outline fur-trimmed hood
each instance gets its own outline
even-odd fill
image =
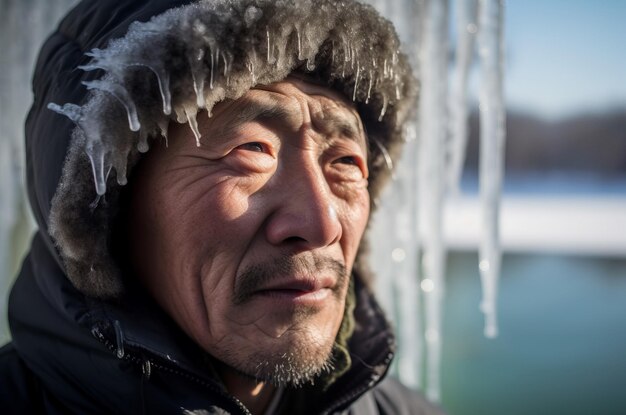
[[[415,102],[416,84],[393,27],[370,6],[351,0],[266,0],[162,1],[134,2],[120,10],[114,1],[93,1],[89,13],[70,13],[61,26],[83,25],[84,29],[80,36],[43,53],[35,77],[35,103],[27,124],[30,143],[31,157],[38,158],[29,172],[30,181],[45,180],[50,186],[31,195],[40,225],[49,231],[48,244],[55,247],[60,255],[57,259],[76,288],[90,296],[102,298],[118,297],[125,289],[119,267],[112,255],[112,224],[119,212],[120,193],[142,152],[148,151],[151,140],[166,139],[169,122],[187,123],[199,140],[196,118],[204,108],[209,114],[215,104],[226,99],[237,99],[256,84],[268,84],[285,79],[292,72],[304,73],[337,90],[355,102],[368,134],[370,153],[370,192],[373,201],[390,171],[390,165],[399,152],[405,122],[411,114]],[[93,23],[94,18],[101,21],[106,12],[125,13],[100,27]],[[55,142],[54,162],[39,159],[48,157],[45,141]],[[45,108],[67,115],[72,124]]]

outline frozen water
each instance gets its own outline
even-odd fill
[[[127,111],[128,117],[129,127],[131,131],[139,131],[140,127],[140,124],[138,120],[137,109],[132,99],[124,87],[114,82],[101,80],[94,80],[96,81],[84,82],[82,83],[89,89],[96,89],[108,92],[116,98],[117,98]],[[64,111],[59,111],[51,104],[49,108],[64,114]],[[75,122],[78,121],[70,116],[67,116]]]
[[[198,124],[196,118],[196,108],[191,108],[185,107],[184,111],[189,125],[195,137],[197,146],[200,147],[201,143],[200,144],[201,134],[198,128]]]
[[[422,218],[419,224],[422,238],[422,278],[428,278],[433,284],[433,289],[423,295],[425,315],[425,333],[431,333],[426,338],[426,392],[428,397],[435,401],[439,401],[439,373],[441,346],[442,301],[445,293],[445,247],[442,240],[442,219],[445,184],[445,154],[447,110],[447,78],[440,75],[447,73],[448,63],[447,43],[448,19],[448,1],[434,0],[425,3],[422,41],[419,59],[422,86],[419,116],[419,150],[417,164],[419,169],[418,178],[418,194]]]
[[[311,1],[303,0],[283,15],[283,9],[276,8],[273,13],[265,13],[252,3],[243,12],[244,28],[230,26],[227,31],[221,25],[227,25],[237,11],[225,1],[201,2],[188,7],[173,9],[144,23],[133,23],[124,38],[113,40],[106,48],[93,50],[88,54],[93,60],[80,68],[86,71],[104,70],[106,75],[99,80],[86,83],[86,87],[102,94],[93,93],[83,107],[53,105],[49,107],[67,116],[81,127],[93,165],[94,179],[99,193],[106,190],[106,177],[111,167],[115,167],[116,173],[127,170],[116,164],[129,156],[120,151],[120,139],[126,136],[130,144],[121,147],[129,153],[133,147],[143,150],[147,148],[144,138],[162,134],[161,123],[163,119],[189,124],[199,146],[200,136],[195,117],[199,109],[206,109],[209,116],[214,104],[225,98],[236,98],[250,87],[280,73],[286,74],[300,61],[310,70],[314,69],[320,44],[328,39],[339,48],[332,55],[342,57],[341,74],[351,79],[353,101],[372,103],[373,93],[380,110],[379,120],[383,121],[390,106],[400,99],[403,74],[398,74],[398,43],[386,38],[385,43],[354,34],[369,28],[339,23],[331,32],[337,12]],[[129,130],[125,132],[116,127],[113,135],[110,126],[119,126],[118,112],[105,95],[109,95],[121,103],[126,113]],[[162,105],[161,114],[156,114],[153,108],[150,77],[145,74],[146,69],[155,76]],[[238,84],[235,90],[226,89],[232,75],[235,54],[239,54],[236,76]],[[325,13],[323,20],[328,27],[314,27],[309,24],[310,15]],[[338,76],[335,66],[330,76]],[[240,71],[247,68],[247,77]],[[349,32],[353,42],[347,41]],[[126,179],[120,175],[118,183]],[[342,2],[336,7],[346,7]]]
[[[452,76],[452,90],[450,104],[450,132],[449,149],[448,188],[452,194],[458,193],[458,187],[463,169],[465,151],[468,133],[468,76],[470,67],[473,61],[475,42],[475,35],[477,22],[478,0],[456,0],[456,44],[455,63]]]
[[[479,168],[482,227],[484,233],[479,247],[481,281],[483,288],[483,296],[480,308],[485,315],[485,335],[493,339],[498,333],[496,314],[497,293],[501,256],[499,234],[499,212],[504,162],[505,117],[503,95],[503,0],[480,0],[480,9],[478,38],[482,78],[480,96],[480,164]]]
[[[82,107],[75,104],[68,103],[61,106],[57,104],[53,103],[49,103],[48,106],[49,109],[58,113],[64,115],[74,122],[74,123],[79,124],[81,121],[83,114]]]
[[[401,315],[397,323],[400,340],[398,372],[402,380],[412,386],[421,387],[421,379],[425,379],[427,395],[436,401],[440,398],[439,377],[442,337],[442,304],[445,292],[445,265],[446,251],[442,236],[442,220],[443,202],[449,197],[455,198],[463,166],[468,131],[467,124],[469,100],[467,90],[468,74],[474,62],[477,37],[482,51],[493,51],[481,57],[481,179],[483,233],[480,249],[480,268],[483,297],[481,308],[485,314],[485,335],[490,338],[497,334],[496,313],[497,283],[500,259],[498,234],[499,190],[502,181],[504,130],[502,91],[502,1],[458,0],[454,2],[457,35],[454,65],[448,80],[448,2],[443,0],[403,0],[397,1],[369,0],[371,4],[392,20],[405,44],[415,46],[409,52],[418,69],[421,85],[416,143],[408,141],[395,177],[393,192],[388,194],[375,218],[373,229],[374,239],[375,269],[381,276],[377,289],[385,293],[383,300],[393,316]],[[403,239],[389,232],[408,206],[410,215],[421,218],[409,228],[420,237]],[[383,77],[389,77],[388,61],[382,60]],[[408,334],[411,330],[423,333],[419,341]],[[396,291],[389,295],[387,286],[392,280]],[[394,247],[391,254],[384,249],[389,246]],[[419,365],[424,355],[425,367]],[[406,370],[403,364],[413,365]],[[409,311],[416,303],[421,305]]]

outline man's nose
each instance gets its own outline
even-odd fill
[[[342,235],[342,228],[335,205],[335,200],[328,183],[320,167],[301,165],[295,169],[286,169],[282,172],[275,189],[279,194],[278,201],[267,223],[266,232],[268,241],[275,245],[290,245],[297,250],[313,249],[331,245],[339,240]]]

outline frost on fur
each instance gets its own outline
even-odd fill
[[[75,273],[68,269],[68,276],[85,293],[99,297],[117,296],[122,286],[117,270],[106,268],[113,262],[108,251],[108,231],[96,237],[92,229],[106,229],[114,215],[108,202],[116,199],[140,153],[148,151],[151,140],[162,137],[166,140],[169,122],[188,123],[199,146],[201,134],[197,127],[196,117],[200,110],[205,110],[209,117],[215,104],[226,99],[237,99],[256,84],[269,84],[283,80],[292,72],[304,73],[338,91],[355,102],[370,140],[370,195],[375,199],[390,162],[398,153],[405,121],[413,111],[416,85],[405,55],[399,52],[399,42],[393,27],[370,6],[351,0],[202,0],[195,3],[166,11],[147,22],[131,24],[125,36],[109,42],[107,48],[89,51],[91,62],[79,68],[85,71],[101,70],[105,74],[99,79],[83,83],[88,92],[83,105],[50,103],[48,108],[69,117],[76,125],[59,187],[52,202],[50,231],[57,243],[68,268],[80,270]],[[100,270],[98,286],[90,287],[93,270]],[[90,165],[92,181],[78,176],[85,173],[84,165]],[[112,284],[102,284],[108,273]],[[112,180],[112,170],[117,180]]]
[[[133,24],[125,37],[112,41],[106,49],[94,49],[88,54],[93,60],[79,69],[87,71],[101,69],[107,73],[102,79],[84,83],[92,92],[84,106],[50,104],[49,108],[67,116],[75,122],[85,136],[85,149],[91,161],[97,195],[105,195],[108,174],[114,169],[120,186],[126,183],[127,159],[133,148],[142,152],[148,149],[148,137],[163,136],[169,122],[188,123],[200,146],[200,133],[197,128],[196,115],[200,109],[206,109],[209,114],[216,103],[226,98],[236,99],[256,84],[267,84],[284,79],[294,69],[315,73],[317,66],[329,81],[342,80],[346,96],[366,105],[383,120],[389,108],[404,98],[407,93],[408,66],[400,62],[399,45],[392,27],[369,7],[347,1],[273,1],[249,0],[236,3],[228,1],[202,1],[189,6],[173,9],[146,22]]]

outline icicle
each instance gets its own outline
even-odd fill
[[[270,63],[271,55],[271,44],[269,28],[266,28],[267,50],[267,59],[266,57],[267,63]]]
[[[223,51],[221,54],[224,64],[224,71],[223,73],[226,78],[229,74],[229,64],[225,53]]]
[[[166,119],[161,119],[157,121],[157,123],[158,127],[162,136],[165,140],[166,147],[168,147],[168,123]]]
[[[215,65],[214,62],[215,59],[214,59],[217,54],[211,49],[210,56],[210,65],[211,63],[210,72],[210,78],[209,87],[212,91],[213,88],[214,70]],[[217,57],[219,58],[219,54]]]
[[[108,170],[105,174],[105,151],[101,147],[101,143],[93,143],[86,151],[91,162],[97,196],[103,196],[106,192],[106,182],[108,175]]]
[[[221,52],[224,64],[224,75],[226,79],[226,86],[230,85],[230,69],[231,71],[233,57],[225,52]]]
[[[271,40],[269,28],[266,28],[267,42],[267,63],[273,63],[272,49],[271,44]]]
[[[394,76],[395,92],[396,96],[396,100],[400,100],[401,96],[400,91],[400,85],[399,80],[397,75]]]
[[[454,194],[458,193],[463,166],[468,133],[467,129],[468,117],[468,100],[467,96],[468,76],[473,54],[476,29],[477,7],[477,0],[456,0],[457,18],[456,22],[457,34],[456,64],[452,75],[453,81],[453,90],[449,107],[451,111],[450,118],[450,163],[448,168],[447,187]]]
[[[201,135],[199,131],[197,122],[195,109],[191,108],[189,108],[189,109],[185,107],[184,111],[186,115],[188,123],[195,137],[196,141],[196,145],[199,147],[201,146],[200,139],[201,139]]]
[[[94,60],[91,62],[96,61],[100,61],[106,59],[106,56],[103,49],[97,48],[95,48],[90,51],[85,53],[85,56],[91,57]],[[84,66],[89,66],[89,63],[88,65],[84,65],[83,67],[79,66],[80,69],[83,69]]]
[[[90,90],[94,89],[104,91],[115,97],[124,107],[127,113],[130,131],[138,131],[141,127],[138,119],[137,110],[134,102],[125,88],[119,84],[106,80],[96,80],[81,82]]]
[[[382,121],[386,112],[388,104],[388,99],[386,95],[384,93],[383,96],[383,103],[380,114],[378,120],[380,122]]]
[[[219,47],[220,46],[216,47],[215,62],[215,66],[216,74],[219,74],[219,61],[220,51]]]
[[[480,96],[480,190],[482,225],[484,232],[480,245],[480,271],[483,288],[483,297],[480,308],[485,315],[485,336],[492,338],[497,336],[496,307],[501,255],[499,236],[499,204],[502,182],[504,159],[505,120],[503,96],[503,2],[498,0],[480,0],[479,32],[478,37],[482,76]]]
[[[407,159],[403,159],[395,168],[398,178],[393,184],[399,203],[394,205],[391,219],[393,227],[386,227],[384,231],[394,230],[393,235],[387,237],[396,237],[397,243],[391,240],[386,243],[399,247],[392,252],[394,264],[392,272],[396,278],[392,278],[394,291],[394,305],[400,316],[418,316],[422,315],[423,294],[420,290],[419,281],[419,266],[416,260],[420,255],[420,247],[418,243],[417,204],[416,190],[417,184],[414,163],[406,163]],[[398,324],[398,339],[404,347],[398,347],[398,374],[406,385],[417,388],[421,388],[421,369],[423,364],[422,337],[423,332],[421,318],[409,318],[410,324]],[[414,139],[407,143],[402,150],[408,154],[417,154],[416,149],[417,143]],[[407,137],[411,138],[415,136],[415,130],[407,128]]]
[[[132,63],[126,64],[126,66],[145,67],[152,71],[156,75],[160,93],[162,98],[163,108],[163,113],[168,116],[171,112],[171,102],[170,79],[169,73],[163,67],[141,62]],[[111,74],[115,72],[115,68],[109,67],[106,65],[101,65],[96,64],[79,67],[84,70],[101,69],[108,70]]]
[[[71,103],[67,103],[62,106],[54,103],[48,103],[47,108],[53,111],[65,116],[78,125],[82,117],[83,113],[82,107]]]
[[[152,71],[156,74],[160,93],[162,98],[163,106],[163,113],[166,115],[170,115],[172,110],[171,103],[170,78],[169,74],[164,69],[148,66]]]
[[[443,201],[445,180],[443,179],[445,157],[444,146],[445,140],[446,100],[448,61],[447,56],[448,6],[446,0],[429,0],[424,4],[425,12],[420,44],[421,97],[419,112],[420,139],[417,164],[419,169],[418,195],[423,252],[422,264],[423,272],[422,284],[429,290],[424,292],[427,396],[432,400],[438,402],[440,398],[440,384],[439,380],[441,351],[442,306],[445,290],[445,247],[443,243]],[[387,77],[392,78],[390,69],[385,64]],[[398,57],[394,54],[391,58],[392,63]]]
[[[116,172],[116,176],[118,184],[122,186],[126,185],[128,181],[126,176],[127,172],[127,165],[126,160],[122,160],[116,161],[115,166]]]
[[[386,148],[382,145],[378,139],[374,138],[373,137],[373,141],[379,150],[380,150],[382,155],[385,162],[385,165],[388,171],[392,172],[394,171],[393,166],[393,161],[389,153]]]
[[[254,63],[255,63],[257,58],[256,53],[256,52],[253,48],[251,56],[248,61],[248,68],[250,73],[252,77],[252,83],[256,85],[256,78],[255,67]]]
[[[356,101],[356,96],[358,88],[358,85],[360,73],[360,67],[361,66],[357,65],[357,69],[355,77],[355,81],[353,93],[353,97],[352,98],[353,102]]]
[[[204,89],[205,77],[204,69],[203,60],[205,53],[204,49],[200,49],[194,57],[190,58],[190,64],[193,81],[193,85],[196,96],[196,102],[198,107],[203,108],[205,105]]]
[[[138,151],[142,153],[146,153],[149,149],[148,138],[148,134],[143,130],[142,129],[139,133],[139,138],[137,146]]]
[[[196,95],[196,103],[199,108],[204,108],[206,104],[205,98],[204,95],[204,79],[202,78],[201,80],[197,81],[196,77],[192,74],[194,82],[194,91]]]
[[[371,97],[371,93],[373,82],[373,75],[371,69],[369,72],[369,78],[367,96],[365,102],[365,104],[368,104]]]
[[[351,48],[351,69],[354,69],[355,64],[356,60],[356,48],[352,47]]]

